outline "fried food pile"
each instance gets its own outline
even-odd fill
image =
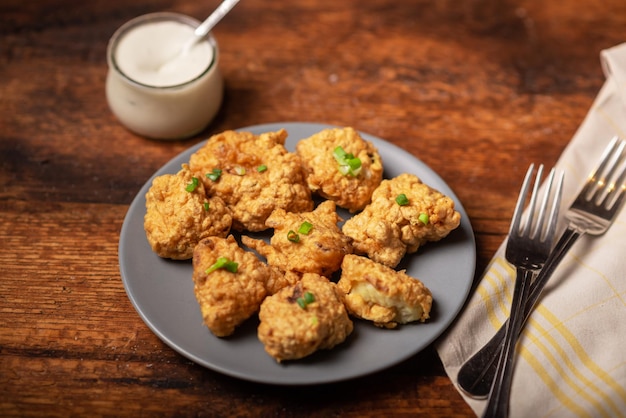
[[[147,193],[144,226],[149,244],[158,256],[177,260],[192,259],[194,292],[207,328],[218,337],[230,336],[245,320],[259,313],[258,337],[268,354],[278,362],[300,359],[322,349],[330,349],[346,340],[354,328],[351,317],[370,322],[379,327],[394,328],[401,324],[427,321],[433,301],[431,292],[421,281],[395,269],[405,255],[415,252],[427,242],[441,240],[460,224],[460,216],[450,198],[424,184],[413,174],[383,180],[383,162],[375,146],[350,127],[324,130],[298,142],[294,153],[285,150],[286,130],[257,134],[229,131],[212,136],[177,173],[156,177]],[[337,206],[355,214],[340,227]],[[270,231],[269,240],[259,239],[259,231]],[[314,196],[325,199],[315,205]]]

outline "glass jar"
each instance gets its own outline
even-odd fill
[[[110,39],[107,50],[108,72],[106,82],[106,96],[110,109],[120,122],[135,133],[155,139],[180,139],[192,136],[203,130],[215,116],[221,104],[223,95],[223,82],[219,69],[219,52],[217,43],[211,35],[198,42],[187,52],[180,53],[186,42],[193,37],[193,31],[201,22],[185,15],[167,12],[161,12],[140,16],[121,26]]]

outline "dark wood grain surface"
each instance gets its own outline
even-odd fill
[[[149,177],[169,159],[215,132],[268,122],[307,121],[351,126],[395,143],[427,163],[452,187],[466,208],[476,235],[478,277],[504,238],[521,178],[530,162],[553,165],[583,119],[604,80],[598,59],[600,50],[625,42],[626,4],[623,0],[567,0],[555,3],[538,0],[357,0],[243,1],[213,30],[221,49],[221,69],[226,82],[225,101],[217,118],[202,134],[185,141],[161,142],[138,137],[122,127],[110,113],[104,95],[107,41],[115,30],[126,21],[144,13],[169,10],[204,19],[217,5],[218,1],[152,0],[36,0],[3,0],[0,9],[0,416],[382,416],[472,416],[472,412],[454,388],[432,346],[391,369],[351,381],[311,387],[279,387],[241,381],[198,366],[170,349],[146,327],[127,298],[120,276],[118,261],[118,235],[130,202]]]

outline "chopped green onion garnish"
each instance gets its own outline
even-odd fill
[[[238,270],[238,262],[228,261],[224,267],[226,270],[232,273],[236,273]]]
[[[287,234],[287,239],[292,242],[297,243],[299,242],[299,236],[295,231],[291,230],[289,230]]]
[[[350,174],[350,167],[347,165],[339,165],[338,169],[343,176]]]
[[[341,146],[338,146],[334,149],[333,154],[334,158],[341,164],[346,158],[348,154],[346,152]]]
[[[418,220],[422,222],[425,226],[426,225],[429,223],[429,215],[426,213],[420,213]]]
[[[313,303],[315,300],[314,296],[311,292],[307,291],[304,295],[304,301],[308,304]]]
[[[264,164],[257,166],[257,172],[263,172],[267,170],[267,166]]]
[[[314,226],[310,223],[306,221],[299,226],[298,233],[306,235],[308,235],[311,230],[313,227]]]
[[[232,273],[236,273],[238,269],[238,263],[232,261],[225,257],[219,257],[213,265],[208,268],[204,273],[209,274],[219,269],[225,269]]]
[[[208,211],[210,206],[208,202],[204,202],[203,206],[205,211]]]
[[[355,171],[356,170],[360,169],[361,165],[361,160],[358,158],[351,158],[346,160],[351,170]]]
[[[217,168],[214,168],[211,173],[207,173],[206,176],[208,178],[212,180],[213,181],[217,181],[220,177],[222,173],[222,170]]]
[[[341,146],[337,146],[333,151],[333,155],[335,159],[339,165],[338,170],[344,175],[348,175],[356,176],[360,173],[362,164],[360,159],[356,157],[351,153],[347,153]]]
[[[410,202],[405,194],[399,194],[396,198],[395,200],[398,205],[403,206],[408,204]]]
[[[305,292],[303,296],[296,299],[296,301],[298,304],[302,309],[306,309],[307,306],[315,301],[315,297],[314,296],[311,292],[307,291],[308,292]]]
[[[236,175],[242,176],[246,174],[246,170],[244,167],[240,166],[235,166],[234,169]]]
[[[354,158],[347,161],[350,168],[349,173],[350,174],[355,177],[360,173],[361,169],[361,162],[359,158]]]
[[[194,177],[192,177],[192,182],[187,185],[185,190],[188,192],[193,192],[197,187],[199,183],[199,182],[198,178]]]

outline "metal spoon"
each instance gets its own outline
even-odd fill
[[[193,36],[184,43],[180,50],[171,56],[156,67],[156,71],[164,71],[170,67],[178,59],[188,54],[195,44],[204,39],[215,26],[240,0],[224,0],[213,12],[210,16],[195,29]]]
[[[210,16],[195,29],[193,37],[188,40],[183,46],[181,53],[184,54],[188,52],[194,45],[208,35],[208,34],[215,26],[240,0],[224,0],[213,12]]]

